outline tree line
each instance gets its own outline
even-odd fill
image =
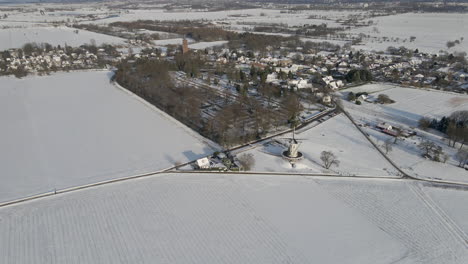
[[[422,129],[426,129],[431,128],[439,131],[447,135],[448,143],[450,147],[455,147],[456,143],[460,143],[460,150],[468,141],[468,111],[464,110],[465,111],[457,111],[453,113],[447,117],[445,116],[440,119],[431,119],[424,117],[419,120],[419,125]]]

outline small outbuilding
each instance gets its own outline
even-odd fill
[[[210,161],[207,157],[199,159],[195,162],[197,163],[197,167],[200,169],[209,169],[210,167]]]

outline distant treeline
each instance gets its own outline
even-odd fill
[[[246,33],[239,33],[226,30],[217,27],[206,25],[201,21],[189,21],[185,20],[179,21],[175,21],[140,20],[132,22],[119,22],[111,23],[110,26],[113,27],[124,28],[130,30],[144,29],[154,31],[160,31],[182,35],[182,36],[193,39],[196,41],[213,41],[226,40],[230,42],[230,47],[238,47],[243,46],[250,50],[261,51],[269,46],[278,48],[285,42],[291,41],[296,43],[300,39],[295,36],[288,37],[282,36],[269,35]]]

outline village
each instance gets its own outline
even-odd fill
[[[175,112],[171,114],[203,135],[216,141],[225,147],[226,152],[196,161],[192,167],[196,169],[223,170],[236,170],[248,168],[249,159],[244,156],[242,163],[236,155],[230,155],[230,149],[255,142],[270,144],[269,140],[264,139],[290,132],[296,128],[316,122],[322,122],[340,112],[343,107],[339,100],[346,100],[357,105],[364,102],[374,104],[390,104],[396,102],[387,96],[372,97],[365,93],[348,93],[343,99],[337,92],[368,83],[386,83],[403,87],[426,88],[459,93],[468,93],[467,62],[464,54],[430,54],[404,48],[388,48],[386,52],[355,51],[345,47],[337,48],[334,52],[330,51],[330,45],[320,45],[295,41],[297,46],[291,45],[291,41],[280,41],[276,47],[268,46],[259,49],[250,49],[246,46],[233,48],[223,43],[196,49],[191,49],[187,38],[183,38],[179,45],[154,46],[139,39],[129,39],[125,45],[105,44],[98,46],[93,42],[79,47],[61,46],[54,47],[49,44],[28,43],[20,49],[11,49],[0,53],[0,75],[12,74],[19,78],[31,74],[47,74],[58,71],[114,69],[118,74],[123,65],[136,65],[145,61],[165,62],[171,72],[170,77],[175,86],[183,89],[203,91],[203,96],[196,92],[182,95],[197,98],[195,105],[179,106],[191,109],[188,117]],[[360,126],[372,126],[378,131],[396,138],[416,136],[417,132],[409,127],[400,127],[382,122],[363,122]],[[294,135],[286,142],[279,142],[283,149],[289,149],[294,143]],[[288,157],[287,161],[294,167],[297,160]],[[244,109],[234,117],[229,111],[239,111],[235,109]],[[115,79],[119,82],[119,73]],[[280,158],[282,153],[275,153]]]
[[[460,53],[450,54],[446,53],[432,54],[409,50],[403,47],[397,48],[389,47],[386,52],[368,52],[360,51],[354,52],[343,47],[335,52],[326,51],[315,48],[306,49],[307,44],[302,42],[303,46],[293,47],[281,47],[277,50],[267,46],[265,52],[253,52],[249,50],[224,48],[223,45],[201,49],[190,49],[190,52],[196,54],[214,68],[231,65],[249,75],[252,67],[262,70],[269,70],[264,81],[285,89],[305,89],[316,91],[325,86],[334,91],[364,82],[374,81],[392,83],[406,86],[423,87],[464,93],[468,92],[468,83],[467,62],[464,54]],[[148,45],[140,40],[136,39],[128,41],[127,45],[103,45],[97,48],[95,44],[84,45],[80,47],[54,47],[46,43],[34,43],[26,44],[23,48],[6,50],[0,53],[0,75],[13,74],[21,70],[27,73],[39,73],[49,71],[111,67],[123,60],[146,58],[172,60],[177,53],[189,51],[188,45],[185,41],[186,48],[182,49],[183,43],[166,47]],[[364,75],[354,74],[357,70],[363,70],[369,73],[369,79]],[[200,78],[207,78],[203,74]],[[221,75],[216,78],[221,79]]]

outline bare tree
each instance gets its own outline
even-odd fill
[[[442,156],[442,159],[443,163],[446,163],[450,158],[451,157],[447,154],[445,152]]]
[[[255,164],[255,160],[252,154],[248,153],[250,154],[243,154],[238,157],[239,162],[245,171],[248,171],[252,169]]]
[[[436,144],[430,141],[422,141],[418,146],[423,152],[424,150],[424,155],[428,155],[436,148]]]
[[[391,139],[388,139],[384,142],[383,147],[385,149],[385,153],[388,154],[388,152],[392,151],[393,147],[392,149],[392,144],[393,144]]]
[[[451,147],[455,147],[455,146],[457,139],[457,131],[456,125],[454,122],[450,122],[448,125],[447,130],[446,132],[450,148]]]
[[[420,119],[418,123],[419,123],[419,127],[424,130],[426,130],[430,127],[431,121],[429,118],[425,117],[424,117]]]
[[[393,144],[396,144],[398,140],[401,136],[402,132],[400,130],[396,130],[396,135],[395,133]]]
[[[379,103],[384,104],[390,104],[395,102],[394,100],[390,99],[390,97],[388,95],[384,94],[379,94],[377,100]]]
[[[460,142],[460,148],[461,150],[466,143],[467,145],[468,139],[468,127],[457,127],[455,131],[456,138],[458,142]]]
[[[468,162],[468,150],[466,149],[461,149],[457,152],[456,157],[459,162],[459,166],[462,167]]]
[[[298,96],[295,94],[290,94],[285,98],[283,102],[283,106],[286,111],[288,118],[290,121],[294,121],[299,113],[303,110],[303,107]]]
[[[332,151],[322,151],[321,154],[320,159],[322,160],[323,164],[323,166],[327,169],[329,169],[332,165],[339,166],[340,162]]]

